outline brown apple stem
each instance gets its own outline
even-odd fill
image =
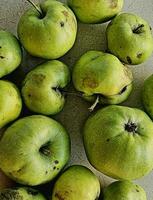
[[[43,15],[43,13],[40,7],[35,4],[32,0],[27,0],[39,13],[42,17]]]
[[[89,111],[92,112],[93,112],[93,111],[99,102],[99,97],[98,95],[94,103],[90,108],[89,106]]]

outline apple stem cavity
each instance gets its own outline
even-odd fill
[[[144,24],[139,24],[138,27],[133,29],[133,33],[138,34],[142,33],[143,32],[142,28],[144,27]]]
[[[35,4],[32,0],[27,0],[39,13],[41,17],[43,17],[43,13],[40,7]]]
[[[50,144],[48,143],[46,144],[40,148],[39,152],[40,152],[46,156],[50,156],[51,152],[48,146]]]
[[[138,128],[136,124],[132,122],[127,122],[129,123],[125,124],[125,130],[130,133],[137,133],[137,128]]]
[[[93,112],[93,111],[99,102],[100,98],[99,100],[99,96],[98,95],[94,103],[90,108],[89,106],[89,111],[92,112]]]

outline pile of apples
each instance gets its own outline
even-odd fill
[[[129,13],[119,13],[123,5],[123,0],[68,0],[68,5],[56,0],[47,0],[36,6],[32,1],[28,0],[33,5],[20,18],[17,31],[19,40],[13,35],[5,30],[0,29],[0,79],[0,104],[0,129],[4,128],[0,141],[0,200],[44,200],[48,199],[33,186],[37,186],[54,180],[50,200],[147,200],[146,194],[142,187],[131,182],[149,173],[153,168],[153,74],[145,82],[142,91],[142,100],[146,113],[139,109],[116,105],[126,100],[132,92],[134,78],[131,69],[126,65],[137,65],[143,63],[151,56],[153,49],[153,38],[149,24],[139,16]],[[99,110],[88,118],[83,129],[83,140],[87,157],[92,166],[100,172],[118,180],[110,185],[101,192],[101,186],[98,177],[90,170],[84,166],[78,165],[69,166],[63,173],[63,169],[70,159],[70,136],[62,125],[50,117],[63,109],[65,101],[65,93],[69,94],[69,90],[65,92],[65,87],[70,83],[71,75],[68,66],[61,61],[55,60],[66,54],[74,45],[77,34],[77,18],[80,22],[91,24],[106,22],[111,20],[106,30],[108,53],[94,50],[86,52],[76,63],[73,69],[72,78],[76,93],[86,100],[92,103],[90,108],[92,112],[98,103],[106,107]],[[15,84],[7,80],[7,75],[14,71],[22,62],[22,47],[32,56],[39,57],[48,60],[29,72],[22,82],[21,91],[17,88]],[[20,115],[22,110],[22,99],[27,108],[35,114],[17,119]]]

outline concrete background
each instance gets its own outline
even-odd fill
[[[106,186],[113,180],[96,171],[91,167],[86,158],[82,142],[81,130],[84,122],[87,118],[89,114],[88,107],[91,105],[80,98],[75,96],[68,96],[66,104],[62,112],[56,116],[53,117],[61,122],[67,129],[71,137],[72,147],[72,155],[71,160],[69,164],[82,164],[87,166],[91,168],[99,177],[101,181],[102,185]],[[78,33],[76,42],[74,46],[65,56],[60,59],[66,63],[72,69],[74,64],[79,57],[88,50],[92,49],[97,50],[105,50],[106,48],[105,31],[107,24],[95,25],[89,25],[78,23]],[[31,6],[26,0],[0,0],[0,26],[5,29],[15,34],[16,34],[16,29],[19,18],[27,8]],[[153,55],[148,61],[141,65],[137,66],[131,66],[132,70],[134,74],[134,89],[132,94],[129,98],[124,104],[131,107],[135,107],[142,108],[141,101],[140,102],[141,89],[143,82],[149,75],[153,73]],[[135,13],[139,15],[148,21],[153,28],[153,0],[125,0],[124,9],[122,9],[126,12],[130,12]],[[10,77],[18,86],[25,75],[26,71],[27,72],[33,67],[42,62],[42,60],[37,58],[32,57],[24,52],[25,56],[22,64]],[[148,200],[153,200],[153,172],[137,181],[146,191],[147,193]],[[72,86],[70,86],[69,90],[72,91],[74,90]],[[24,114],[30,114],[26,109]],[[38,3],[38,0],[32,0]]]

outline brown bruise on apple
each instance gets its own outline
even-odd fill
[[[109,0],[110,6],[110,8],[115,9],[118,5],[118,0]]]

